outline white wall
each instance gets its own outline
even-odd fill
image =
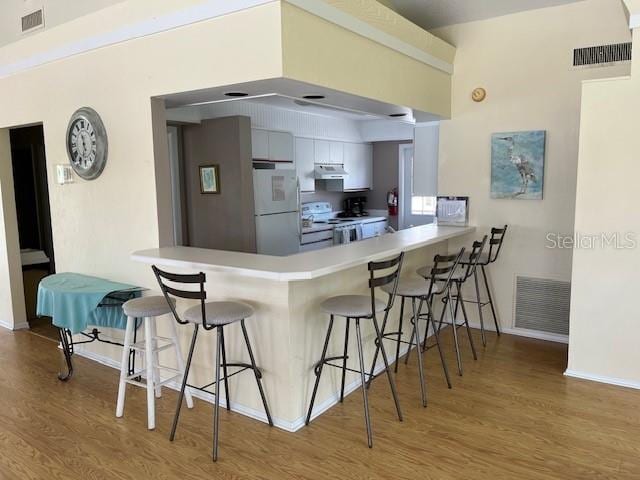
[[[576,208],[576,231],[585,236],[616,235],[627,248],[619,248],[599,242],[576,249],[573,256],[572,297],[569,355],[567,374],[584,378],[640,388],[640,350],[637,345],[640,334],[640,318],[637,299],[639,290],[640,254],[640,218],[637,209],[637,180],[640,176],[640,137],[638,133],[638,114],[640,107],[640,29],[634,30],[634,50],[633,73],[631,77],[589,82],[583,86]],[[629,2],[633,13],[640,14],[640,3]],[[627,233],[636,245],[624,240]]]
[[[313,114],[246,101],[234,101],[222,103],[173,109],[167,111],[168,119],[173,120],[188,120],[192,121],[238,115],[251,117],[251,127],[258,128],[291,132],[295,137],[308,137],[353,142],[363,142],[362,138],[359,121],[349,119],[330,114],[324,115]]]
[[[491,266],[490,271],[497,296],[497,304],[503,327],[513,327],[513,301],[515,275],[524,275],[570,281],[572,254],[571,249],[546,249],[546,232],[572,233],[574,227],[581,80],[620,75],[629,72],[629,65],[576,70],[570,67],[572,49],[579,47],[627,41],[630,37],[621,3],[609,0],[588,0],[567,5],[527,12],[439,29],[434,32],[457,47],[453,85],[453,119],[441,122],[439,188],[441,194],[470,196],[470,221],[482,231],[494,226],[509,224],[510,228],[499,263]],[[547,130],[544,196],[543,201],[495,200],[490,198],[490,136],[496,131]],[[474,87],[485,87],[488,93],[485,102],[475,103],[470,99]]]

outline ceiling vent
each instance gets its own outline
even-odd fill
[[[626,62],[631,60],[632,52],[632,42],[621,43],[588,47],[574,49],[573,54],[573,67],[599,66],[608,66],[620,62]]]
[[[25,33],[44,27],[44,20],[43,9],[38,10],[33,12],[26,15],[21,18],[22,26],[22,32]]]

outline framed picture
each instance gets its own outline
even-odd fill
[[[543,200],[543,190],[545,153],[546,131],[532,131],[497,133],[492,135],[491,144],[491,198],[506,199]]]
[[[199,167],[200,173],[200,185],[202,194],[216,194],[220,193],[219,165],[208,165]]]

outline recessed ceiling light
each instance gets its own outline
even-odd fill
[[[388,115],[391,117],[403,117],[407,115],[407,113],[393,113]]]
[[[316,94],[312,94],[310,95],[304,95],[303,97],[304,99],[315,100],[323,99],[326,97],[323,95]]]
[[[248,94],[244,92],[240,92],[235,91],[231,92],[227,92],[223,94],[226,96],[231,97],[243,97],[248,96]]]

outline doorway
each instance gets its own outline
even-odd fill
[[[399,193],[398,191],[399,202],[398,221],[400,230],[416,226],[433,223],[435,218],[436,201],[436,197],[414,195],[414,149],[413,144],[400,144],[399,161]]]
[[[57,329],[51,324],[50,318],[37,318],[36,311],[37,291],[40,280],[48,275],[55,273],[55,259],[53,245],[43,126],[41,125],[10,129],[10,140],[16,208],[27,319],[31,330],[48,338],[58,339]]]

